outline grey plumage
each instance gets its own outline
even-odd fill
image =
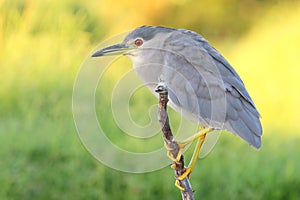
[[[214,48],[200,35],[194,32],[182,29],[175,29],[156,26],[142,26],[129,33],[120,46],[130,47],[128,51],[124,52],[133,62],[134,69],[143,82],[153,91],[160,78],[165,81],[169,91],[172,107],[179,112],[182,111],[183,115],[190,120],[199,122],[205,126],[214,128],[227,130],[238,135],[250,144],[257,148],[261,146],[262,127],[260,121],[260,115],[255,106],[241,79],[237,73],[221,54]],[[139,38],[144,42],[141,47],[134,46],[134,41]],[[95,54],[97,56],[108,50],[103,49]]]
[[[158,26],[141,26],[130,33],[125,37],[124,42],[126,42],[130,40],[130,39],[134,39],[139,37],[144,39],[145,40],[151,40],[157,33],[161,33],[163,32],[167,33],[176,30],[176,29],[169,28]]]

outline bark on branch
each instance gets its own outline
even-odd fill
[[[167,89],[164,83],[160,82],[157,86],[155,91],[159,94],[158,116],[158,119],[160,123],[165,143],[170,150],[170,154],[174,155],[172,156],[176,158],[179,152],[179,147],[173,136],[169,123],[168,115],[167,113],[168,93]],[[181,155],[179,162],[174,162],[174,169],[175,177],[179,184],[185,190],[181,190],[182,199],[185,200],[194,200],[194,197],[192,188],[189,180],[186,176],[182,181],[178,180],[178,177],[182,175],[185,171],[184,161],[184,157],[185,156]]]

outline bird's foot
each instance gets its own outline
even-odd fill
[[[174,185],[182,191],[186,190],[185,189],[185,188],[181,186],[178,180],[176,180]]]
[[[187,176],[189,179],[189,177],[191,173],[192,172],[190,167],[189,167],[185,168],[185,169],[184,173],[177,177],[176,176],[175,186],[181,190],[182,190],[182,191],[186,189],[180,185],[180,181],[184,180]],[[173,164],[172,163],[171,168],[175,168],[175,164]]]
[[[188,168],[185,168],[185,170],[183,174],[177,177],[177,179],[181,181],[182,180],[187,177],[189,178],[192,171],[190,167],[186,167]]]
[[[185,178],[188,177],[189,178],[192,171],[191,167],[185,167],[185,171],[179,176],[175,178],[181,181]],[[177,165],[173,164],[172,163],[171,168],[175,169],[177,167],[175,166]]]
[[[179,162],[180,160],[180,158],[182,154],[183,148],[181,144],[177,142],[175,142],[174,147],[172,147],[166,143],[164,143],[164,145],[167,150],[167,156],[174,162]]]

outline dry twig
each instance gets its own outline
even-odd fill
[[[160,82],[157,86],[155,91],[159,94],[158,116],[158,117],[162,130],[165,143],[173,156],[173,157],[177,157],[177,156],[179,152],[179,147],[173,136],[169,123],[168,115],[167,113],[168,93],[167,89],[163,82]],[[194,200],[194,197],[192,188],[189,180],[186,176],[182,181],[178,180],[178,177],[182,175],[185,171],[184,162],[184,158],[182,154],[179,161],[180,162],[174,162],[174,169],[175,177],[179,184],[185,190],[181,190],[182,199],[185,200]]]

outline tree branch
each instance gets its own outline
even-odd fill
[[[179,147],[173,136],[169,123],[168,115],[167,113],[168,93],[167,89],[164,83],[160,82],[157,86],[155,91],[159,94],[158,116],[158,120],[159,120],[161,126],[164,139],[166,145],[173,157],[177,157],[177,156],[179,152]],[[178,180],[178,177],[182,175],[185,171],[184,161],[184,157],[185,156],[181,155],[179,162],[174,162],[174,171],[176,180],[179,184],[185,190],[181,190],[182,199],[185,200],[194,200],[194,197],[192,188],[189,180],[186,176],[182,181]]]

